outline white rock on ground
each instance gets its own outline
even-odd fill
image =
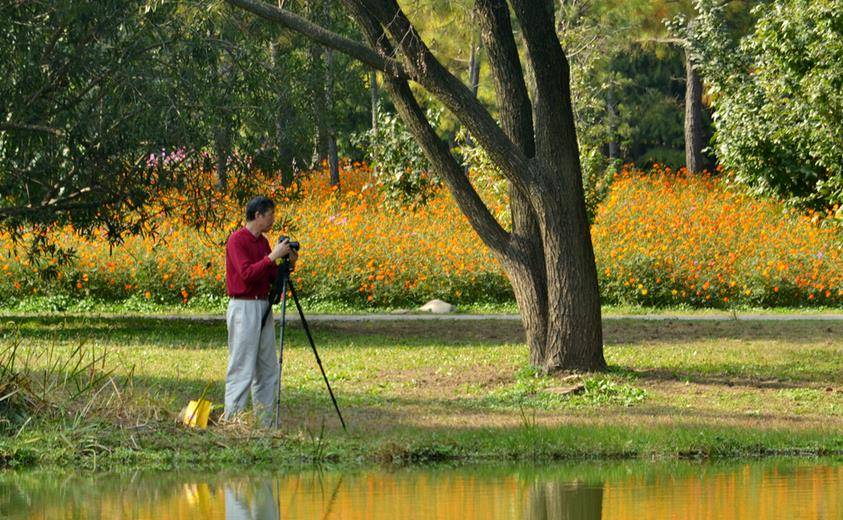
[[[435,299],[428,302],[419,308],[420,311],[429,312],[436,314],[445,314],[454,312],[457,308],[455,306],[439,299]]]

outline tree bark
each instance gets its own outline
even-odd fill
[[[470,44],[469,73],[469,86],[474,96],[476,97],[478,92],[479,86],[480,58],[479,53],[479,42],[475,41],[479,38],[472,32]],[[469,132],[467,133],[465,138],[466,144],[469,147],[473,146],[473,141]],[[465,165],[466,175],[469,171],[469,165]]]
[[[378,125],[377,117],[378,103],[378,95],[377,74],[375,70],[370,70],[369,75],[370,100],[371,106],[371,127],[373,131],[377,131]]]
[[[534,210],[528,198],[511,183],[509,189],[511,222],[510,253],[502,264],[512,284],[530,351],[531,365],[544,366],[545,349],[547,337],[547,283],[540,230]],[[506,134],[525,156],[531,158],[535,156],[535,140],[533,131],[532,108],[511,25],[509,11],[503,0],[478,0],[475,5],[481,31],[481,36],[491,67],[502,128]]]
[[[325,131],[327,135],[327,155],[330,172],[330,186],[340,186],[340,179],[336,133],[333,123],[333,96],[334,92],[333,71],[333,49],[328,48],[326,51],[326,81],[325,96],[326,102],[325,109],[327,113],[326,118]],[[327,7],[327,0],[325,4]]]
[[[601,313],[596,268],[585,203],[570,91],[569,65],[555,33],[552,1],[544,2],[543,8],[525,0],[512,0],[527,46],[527,53],[536,81],[536,99],[534,103],[534,129],[536,150],[533,173],[538,182],[532,183],[529,197],[537,217],[542,238],[548,292],[547,338],[543,355],[543,368],[547,371],[558,369],[593,370],[607,368],[603,355]]]
[[[232,129],[231,115],[228,105],[226,104],[218,108],[220,120],[214,134],[215,174],[216,183],[218,188],[225,189],[227,185],[228,159],[231,153]],[[217,66],[216,77],[219,87],[226,93],[222,98],[228,100],[229,82],[231,72],[231,64],[226,61],[225,53],[221,53]]]
[[[607,92],[607,112],[608,124],[610,135],[610,139],[608,145],[608,158],[611,160],[619,158],[620,154],[620,148],[618,140],[618,115],[617,106],[614,93],[614,88],[610,87]]]
[[[312,94],[310,107],[315,122],[316,132],[313,138],[313,150],[311,160],[311,167],[318,167],[327,155],[328,139],[327,139],[325,106],[327,102],[325,85],[326,75],[326,68],[323,62],[323,48],[314,42],[309,46],[310,70],[310,89]]]
[[[705,169],[705,159],[703,153],[704,142],[702,116],[702,83],[699,74],[695,68],[689,54],[686,49],[685,54],[686,82],[684,127],[686,167],[690,173],[699,173]]]
[[[328,46],[325,50],[325,122],[325,129],[327,144],[326,151],[330,173],[330,186],[340,186],[340,179],[336,133],[333,120],[334,79],[333,74],[334,50]],[[330,0],[323,0],[323,9],[322,18],[325,24],[330,27],[331,23]]]
[[[567,370],[585,371],[605,369],[596,269],[585,205],[570,94],[568,63],[554,31],[552,3],[548,0],[538,4],[524,0],[511,0],[527,45],[527,54],[535,82],[535,99],[531,106],[511,26],[509,10],[504,0],[477,0],[476,7],[481,19],[481,34],[492,68],[499,105],[500,127],[466,85],[438,62],[394,0],[342,0],[363,32],[371,48],[340,42],[334,48],[368,56],[373,53],[381,57],[399,56],[402,75],[384,65],[384,85],[400,116],[419,143],[434,168],[439,172],[471,226],[500,262],[512,282],[530,346],[532,363],[546,371]],[[512,232],[505,231],[486,207],[446,145],[430,125],[408,85],[406,78],[412,78],[444,104],[460,121],[510,181]],[[260,11],[249,6],[254,0],[227,0],[261,15]],[[315,39],[317,32],[307,29],[302,33]],[[284,20],[288,14],[275,14],[273,19]],[[318,37],[338,41],[319,32]]]
[[[214,136],[215,172],[215,179],[218,188],[223,189],[227,188],[227,168],[231,142],[229,126],[227,122],[223,122],[217,130]]]
[[[285,84],[281,82],[276,86],[275,144],[280,170],[282,186],[287,187],[291,186],[294,179],[293,163],[294,159],[292,138],[290,140],[290,130],[292,106],[288,99]],[[278,53],[278,46],[274,41],[270,46],[270,54],[271,64],[278,77],[281,77],[280,71],[281,63]]]
[[[312,158],[312,165],[320,165],[324,159],[329,169],[329,181],[331,186],[339,186],[340,182],[338,160],[337,144],[332,122],[333,86],[333,48],[311,43],[310,48],[311,74],[311,86],[313,93],[313,103],[312,107],[316,128],[316,133]],[[321,25],[330,26],[330,0],[322,0],[321,10],[315,9],[313,0],[307,6]]]

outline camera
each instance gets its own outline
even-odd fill
[[[300,248],[300,243],[297,241],[290,241],[289,244],[290,248],[295,251],[298,252]],[[280,236],[278,242],[279,244],[285,240],[287,240],[291,237],[284,236]]]

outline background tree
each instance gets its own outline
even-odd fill
[[[587,206],[590,216],[607,191],[613,175],[623,163],[634,163],[645,168],[656,162],[675,167],[701,162],[692,160],[701,153],[703,138],[710,126],[701,107],[701,91],[697,90],[690,97],[685,95],[685,67],[682,60],[682,48],[667,39],[667,32],[662,22],[664,15],[691,8],[687,2],[666,2],[655,0],[625,2],[584,0],[565,0],[557,4],[557,33],[570,58],[575,118],[578,130]],[[686,157],[683,124],[697,130],[690,135],[697,137],[691,158]],[[697,109],[691,113],[699,118],[683,118],[683,104]]]
[[[253,171],[282,175],[290,183],[295,164],[304,165],[315,132],[304,73],[307,60],[302,37],[280,32],[274,25],[219,4],[106,0],[95,4],[68,1],[4,3],[0,8],[0,72],[0,225],[18,239],[26,230],[35,231],[36,245],[47,246],[50,225],[71,223],[81,234],[105,229],[108,239],[118,243],[123,234],[150,233],[149,208],[201,216],[214,210],[209,190],[196,185],[202,171],[213,172],[221,187],[231,178],[249,180]],[[369,126],[364,68],[342,59],[338,65],[347,66],[346,81],[337,86],[339,119],[336,126],[345,133]],[[196,188],[180,208],[162,206],[162,193],[190,185]],[[248,182],[234,197],[249,197]],[[346,154],[354,151],[347,141],[339,143]]]
[[[778,0],[769,5],[758,6],[753,13],[759,18],[751,34],[739,39],[727,22],[724,3],[706,0],[695,3],[700,14],[693,25],[685,25],[696,60],[710,89],[716,117],[714,143],[720,161],[741,180],[761,193],[774,194],[801,206],[827,208],[843,203],[843,46],[843,1]]]
[[[180,109],[191,101],[179,94],[178,84],[192,75],[171,73],[180,59],[189,59],[191,48],[170,48],[181,32],[172,9],[151,9],[139,15],[142,4],[110,1],[95,4],[63,1],[47,3],[5,2],[0,9],[0,72],[4,78],[0,86],[0,188],[2,195],[0,223],[16,237],[27,223],[42,227],[55,223],[72,223],[78,230],[89,231],[104,225],[110,239],[118,239],[123,232],[140,232],[144,221],[142,209],[160,191],[176,184],[187,156],[177,155],[164,162],[149,156],[199,141],[200,125],[194,113]],[[135,218],[117,218],[131,213]]]

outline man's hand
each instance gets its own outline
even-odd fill
[[[286,239],[276,244],[273,249],[268,256],[274,262],[281,258],[294,253],[289,245],[289,239]]]

